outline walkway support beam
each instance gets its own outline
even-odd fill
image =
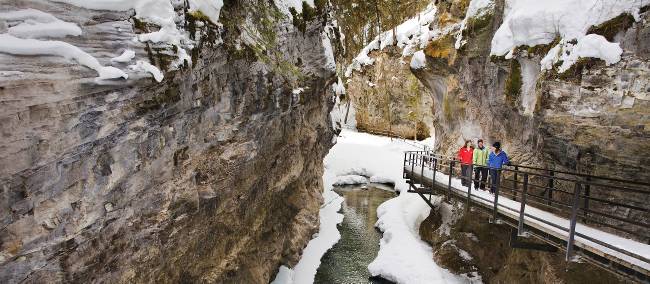
[[[451,162],[450,160],[449,169],[448,183],[447,200],[450,200],[451,196],[451,191],[452,189],[451,185],[453,173],[454,163],[453,159]]]
[[[582,188],[580,184],[576,182],[575,184],[573,200],[572,210],[570,222],[569,235],[567,245],[566,256],[565,260],[570,262],[573,253],[573,249],[575,237],[575,231],[577,215],[580,205],[580,192]]]
[[[494,189],[494,195],[493,214],[493,223],[498,223],[498,203],[499,191],[501,175],[500,169],[494,169],[494,174],[497,176],[493,179],[495,180]]]
[[[514,173],[513,190],[512,189],[513,196],[513,200],[516,201],[517,201],[518,180],[518,174],[519,170],[518,166],[515,165],[514,167],[515,169]]]
[[[473,164],[470,164],[469,167],[469,175],[467,189],[468,187],[467,194],[467,200],[466,211],[470,211],[469,210],[471,199],[471,190],[473,181],[471,177],[472,177],[473,171]]]
[[[547,205],[551,206],[551,200],[553,199],[554,181],[554,176],[555,172],[552,170],[549,171],[549,176],[552,177],[548,179],[548,183],[547,200]]]
[[[524,173],[523,182],[523,187],[522,191],[520,211],[518,223],[518,228],[517,232],[518,236],[523,236],[524,234],[524,220],[526,201],[527,197],[528,183],[528,173]]]

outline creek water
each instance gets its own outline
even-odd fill
[[[342,222],[338,227],[341,237],[338,243],[323,256],[315,278],[315,283],[392,283],[387,280],[371,276],[367,268],[368,264],[377,256],[381,234],[374,226],[377,219],[377,207],[385,201],[396,196],[394,192],[382,188],[378,185],[367,185],[367,189],[360,186],[354,186],[338,187],[334,189],[338,194],[344,197],[341,213],[345,216]]]

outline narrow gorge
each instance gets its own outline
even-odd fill
[[[385,26],[367,22],[382,34],[366,41],[365,47],[338,60],[346,63],[340,72],[347,88],[340,105],[351,105],[355,110],[355,120],[343,121],[362,131],[420,140],[431,136],[434,143],[424,143],[438,153],[456,156],[459,147],[469,140],[499,141],[514,163],[547,169],[646,182],[650,180],[647,155],[650,151],[648,140],[648,96],[650,89],[648,70],[650,35],[650,3],[626,1],[617,4],[597,1],[549,1],[543,4],[534,1],[474,0],[441,0],[434,3],[411,1],[383,3],[378,14]],[[468,213],[462,204],[441,202],[419,228],[422,239],[432,246],[437,263],[457,274],[479,274],[486,283],[609,283],[629,281],[589,264],[564,263],[561,253],[530,252],[509,248],[510,228],[506,226],[492,226],[476,221],[490,219],[491,215],[473,209]],[[607,207],[607,211],[624,218],[645,223],[650,216],[646,213],[632,212],[622,207]],[[364,38],[368,33],[367,27],[355,29],[348,28],[347,38]],[[645,226],[626,225],[632,233],[625,236],[633,238],[648,232]],[[630,197],[634,204],[647,204],[649,195],[640,194]],[[596,193],[604,200],[620,199],[620,193]],[[531,194],[544,195],[547,189],[533,188]],[[339,21],[354,21],[363,17],[347,18],[345,13]],[[580,45],[583,39],[590,42],[588,47]],[[401,20],[395,22],[393,17],[403,15]],[[412,10],[413,3],[423,5]],[[636,239],[647,244],[648,238]],[[369,8],[370,16],[378,11]]]
[[[296,27],[287,14],[287,8],[267,1],[226,1],[222,7],[188,1],[90,1],[3,1],[0,5],[0,23],[5,23],[2,31],[8,38],[16,27],[42,21],[52,30],[56,30],[53,20],[82,28],[81,35],[56,39],[53,32],[27,45],[57,42],[54,50],[23,50],[3,38],[0,44],[0,116],[2,135],[0,144],[2,197],[0,203],[0,283],[105,282],[137,283],[218,282],[265,283],[275,274],[280,263],[296,263],[304,246],[318,228],[318,208],[321,201],[322,159],[332,144],[334,133],[327,116],[333,104],[326,92],[336,76],[326,31],[324,11],[312,9],[314,19]],[[85,59],[73,58],[79,53],[126,71],[128,79],[99,80],[96,72],[82,65]],[[161,81],[141,69],[137,66],[152,66],[165,76]],[[123,63],[114,58],[131,49],[134,58]],[[168,15],[175,22],[165,27],[155,20]],[[67,54],[62,48],[78,49]]]
[[[615,216],[615,221],[592,227],[638,244],[640,256],[650,259],[649,211],[650,195],[643,191],[650,179],[650,0],[399,0],[7,0],[0,3],[0,283],[629,283],[650,277],[633,278],[577,257],[567,262],[562,250],[551,252],[512,248],[512,227],[491,222],[492,214],[439,195],[420,196],[407,192],[415,187],[405,171],[408,150],[455,157],[466,140],[484,139],[489,146],[499,140],[513,164],[589,176],[603,176],[642,184],[634,193],[594,191],[593,197],[616,204],[590,207]],[[531,188],[530,194],[543,196],[547,189]],[[457,178],[449,172],[449,190]],[[623,234],[607,226],[625,226]],[[650,261],[637,266],[650,272]],[[615,203],[623,197],[632,200],[627,204]]]

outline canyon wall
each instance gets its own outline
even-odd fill
[[[405,64],[399,57],[398,52],[394,54],[387,50],[376,54],[374,64],[365,68],[364,72],[357,74],[348,80],[347,85],[348,96],[355,109],[355,115],[358,130],[372,132],[379,131],[388,132],[401,137],[420,140],[430,137],[433,124],[432,97],[427,89],[410,71],[409,64]]]
[[[372,107],[357,106],[357,117],[367,121],[368,127],[385,127],[394,117],[407,118],[408,112],[417,113],[424,109],[421,116],[436,139],[436,149],[448,154],[454,153],[466,139],[483,138],[490,142],[501,141],[505,149],[518,163],[541,166],[555,164],[561,169],[628,178],[645,181],[650,180],[649,161],[646,155],[637,155],[650,151],[647,141],[648,133],[648,96],[650,85],[648,74],[650,35],[648,7],[642,7],[637,21],[626,13],[600,25],[591,27],[590,33],[601,35],[614,42],[620,43],[623,52],[621,62],[610,65],[599,59],[584,58],[562,74],[554,69],[541,73],[540,61],[555,43],[515,49],[511,58],[490,55],[491,41],[503,20],[505,0],[479,2],[494,2],[484,13],[465,19],[467,9],[472,1],[460,0],[435,1],[435,19],[428,27],[434,33],[427,44],[421,48],[426,56],[426,64],[421,68],[408,68],[412,56],[393,44],[367,53],[375,62],[365,65],[345,79],[348,95],[356,103],[373,102]],[[424,7],[432,1],[416,1],[413,7]],[[352,29],[346,38],[358,39],[360,35]],[[396,15],[405,21],[409,16],[420,17],[402,12]],[[463,44],[456,49],[458,33],[462,33]],[[347,51],[353,58],[363,48]],[[412,103],[414,97],[424,97],[419,104]],[[349,63],[350,59],[343,58],[339,63]],[[368,20],[368,25],[373,28],[377,25]],[[418,82],[411,82],[411,76],[417,77]],[[390,32],[391,26],[382,28]]]
[[[371,52],[376,64],[365,66],[361,72],[354,72],[353,76],[346,77],[346,70],[360,51],[374,40],[378,34],[393,30],[404,21],[415,16],[428,5],[429,1],[416,0],[396,1],[332,1],[333,12],[340,29],[340,52],[336,54],[338,72],[346,91],[340,98],[339,104],[343,110],[351,105],[353,118],[357,129],[370,132],[389,133],[403,137],[422,139],[430,137],[432,128],[431,97],[424,86],[410,71],[408,62],[400,58],[401,50],[391,45],[382,52]]]
[[[589,31],[619,43],[623,51],[620,62],[609,65],[600,59],[583,58],[563,73],[555,69],[540,71],[540,62],[554,44],[515,48],[511,59],[490,55],[491,41],[502,22],[505,1],[496,1],[488,12],[474,18],[465,19],[467,27],[462,32],[466,44],[456,50],[454,36],[442,36],[435,39],[424,49],[428,65],[413,72],[432,93],[436,149],[452,156],[465,139],[485,139],[490,143],[500,141],[513,163],[574,172],[646,182],[650,181],[650,170],[648,156],[639,153],[650,153],[649,105],[650,79],[649,58],[650,28],[647,24],[650,14],[646,8],[642,8],[638,22],[625,13],[600,25],[591,27]],[[640,205],[648,201],[648,195],[613,192],[602,186],[591,192],[593,197],[618,200]],[[646,222],[650,215],[604,204],[594,204],[593,209],[624,219]],[[645,228],[611,220],[603,222],[620,225],[636,234],[628,235],[646,243]],[[441,1],[438,5],[438,16],[451,21],[450,11],[456,1]],[[543,189],[534,189],[532,194],[542,194]],[[611,231],[607,225],[601,229]]]
[[[624,13],[596,26],[589,27],[589,33],[602,36],[612,42],[619,43],[623,51],[620,62],[613,64],[594,58],[581,58],[565,72],[558,71],[559,62],[549,70],[541,71],[541,61],[560,39],[550,43],[533,46],[519,46],[506,56],[491,55],[492,41],[503,20],[506,0],[488,1],[444,0],[436,2],[435,20],[427,27],[434,33],[428,43],[421,47],[426,62],[419,68],[408,67],[414,58],[391,45],[368,53],[376,62],[364,66],[347,78],[349,95],[356,102],[374,102],[374,107],[357,106],[357,121],[367,122],[365,128],[384,127],[398,115],[386,111],[389,107],[408,119],[408,113],[421,113],[422,120],[435,138],[435,151],[454,156],[465,140],[483,138],[489,145],[499,140],[513,163],[557,170],[620,178],[640,182],[650,182],[650,159],[643,153],[650,153],[650,100],[650,48],[650,12],[648,7],[640,7],[638,19]],[[647,195],[617,193],[601,187],[591,191],[592,196],[603,199],[617,198],[633,204],[641,205],[648,202]],[[650,216],[624,208],[594,203],[598,210],[611,214],[617,218],[646,222]],[[467,18],[468,6],[474,3],[492,3],[478,13]],[[628,229],[636,233],[637,237],[645,234],[645,227],[629,225]],[[412,89],[405,84],[407,76],[415,76],[418,80]],[[381,84],[381,78],[398,78],[399,84]],[[387,94],[407,94],[393,97],[394,101],[384,99]],[[418,104],[411,103],[414,96],[425,98]],[[543,189],[533,189],[532,194],[542,195]],[[648,242],[643,236],[640,241]]]
[[[504,1],[496,1],[493,9],[484,16],[469,20],[463,34],[467,44],[455,50],[453,37],[440,37],[433,40],[425,49],[428,67],[413,72],[433,93],[437,148],[448,153],[456,151],[462,140],[481,137],[491,141],[501,141],[505,149],[517,162],[540,166],[555,164],[565,169],[582,171],[595,174],[650,180],[648,158],[638,154],[650,151],[649,145],[644,142],[648,135],[648,87],[650,28],[646,23],[650,14],[642,8],[640,22],[631,21],[624,16],[613,19],[599,27],[594,27],[594,33],[602,34],[620,44],[624,51],[621,62],[607,66],[602,60],[584,59],[565,72],[552,71],[540,72],[540,60],[552,46],[548,45],[517,49],[513,60],[490,55],[490,41],[502,21]],[[438,17],[454,14],[448,12],[456,1],[439,1]],[[447,21],[453,22],[454,16],[446,16]]]
[[[425,55],[421,63],[416,52],[407,52],[404,45],[389,44],[372,48],[371,43],[356,51],[360,67],[345,78],[348,95],[356,109],[357,126],[360,130],[400,128],[396,121],[409,121],[409,114],[417,112],[435,140],[434,150],[453,157],[465,140],[482,138],[490,144],[499,140],[514,163],[549,169],[612,177],[647,183],[650,179],[650,161],[645,153],[650,153],[650,80],[650,8],[640,7],[638,18],[625,13],[588,28],[588,33],[601,36],[622,48],[621,60],[613,64],[595,58],[581,58],[564,73],[558,70],[562,62],[558,62],[548,70],[542,71],[541,61],[560,40],[558,34],[553,42],[534,46],[518,46],[504,56],[491,55],[492,41],[513,1],[443,0],[420,2],[435,5],[435,19],[424,28],[432,32],[427,43],[416,47]],[[511,227],[487,223],[488,215],[475,209],[466,212],[462,205],[443,203],[420,226],[420,236],[432,246],[436,263],[457,274],[480,275],[485,283],[624,283],[628,280],[586,262],[566,262],[561,252],[554,253],[514,249],[509,244]],[[639,226],[615,219],[646,223],[650,215],[614,205],[592,202],[589,209],[610,214],[613,218],[600,220],[605,226],[590,222],[590,226],[647,243],[647,226]],[[625,204],[641,206],[649,202],[647,195],[617,191],[601,186],[591,188],[591,196],[603,200],[624,200]],[[467,17],[471,4],[491,4]],[[543,196],[544,189],[534,188],[528,190],[531,196]],[[556,186],[572,193],[572,186],[557,181]],[[633,234],[611,229],[610,225],[618,225]],[[414,76],[419,79],[411,85],[410,78]],[[529,22],[535,22],[535,15],[530,15]],[[412,18],[420,20],[422,13]],[[543,12],[536,17],[548,17]]]
[[[328,20],[321,8],[310,10],[310,17],[290,17],[282,14],[272,1],[226,1],[217,26],[201,15],[189,14],[183,3],[174,7],[183,30],[204,35],[189,52],[193,60],[176,68],[168,67],[172,47],[131,40],[143,30],[156,29],[137,20],[132,11],[120,12],[86,9],[66,4],[33,0],[2,2],[0,10],[38,9],[83,27],[83,36],[64,39],[106,63],[126,48],[136,51],[136,57],[163,69],[165,78],[159,83],[144,74],[129,71],[129,80],[97,80],[95,72],[64,58],[51,56],[16,56],[0,52],[0,70],[11,70],[0,77],[0,283],[37,282],[91,282],[132,283],[227,282],[268,283],[281,263],[296,264],[303,247],[317,230],[322,187],[322,160],[332,144],[333,132],[328,116],[333,103],[327,91],[335,78],[331,48],[324,30]]]

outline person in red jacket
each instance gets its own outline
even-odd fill
[[[472,163],[473,157],[473,149],[471,146],[471,141],[466,139],[464,146],[460,148],[458,153],[458,157],[461,163],[461,176],[462,174],[461,181],[463,186],[467,186],[470,181],[471,183],[471,172],[470,168]]]

